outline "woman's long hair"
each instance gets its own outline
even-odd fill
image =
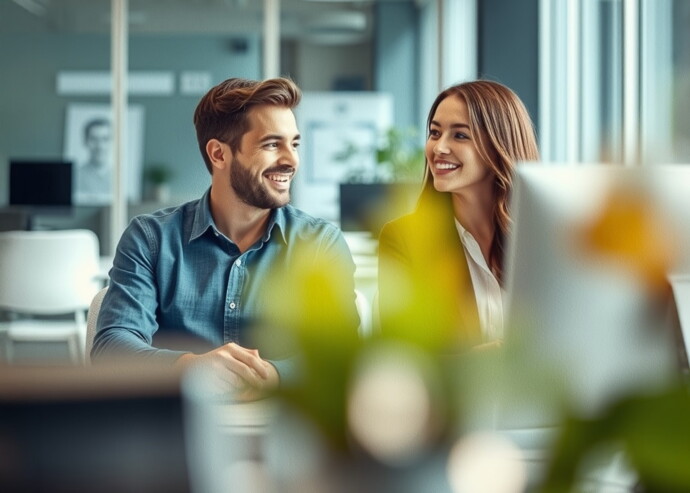
[[[432,105],[427,120],[427,133],[439,104],[446,98],[452,96],[460,97],[467,104],[473,138],[480,157],[491,169],[495,175],[494,188],[495,202],[493,216],[495,231],[490,250],[489,267],[502,285],[503,283],[503,262],[506,237],[509,232],[511,221],[508,204],[513,182],[514,168],[518,161],[539,161],[539,154],[534,126],[524,105],[517,95],[509,88],[497,82],[486,80],[478,80],[451,86],[439,94]],[[435,202],[440,192],[436,191],[433,185],[433,180],[428,161],[425,165],[424,182],[418,205],[423,208],[427,203]]]

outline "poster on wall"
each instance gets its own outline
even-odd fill
[[[113,167],[112,158],[113,133],[111,105],[105,104],[73,103],[68,106],[66,115],[64,151],[64,159],[73,161],[73,205],[106,205],[112,202]],[[130,203],[140,202],[141,196],[141,174],[143,154],[143,136],[144,110],[141,105],[129,105],[126,124],[127,132],[127,153],[123,163],[126,179],[126,194]]]
[[[305,142],[308,142],[307,152],[304,158],[306,181],[310,184],[324,184],[341,183],[351,181],[363,181],[374,174],[376,163],[374,154],[378,143],[380,131],[375,122],[370,120],[344,122],[340,121],[313,120],[308,122],[304,132]],[[352,177],[363,177],[358,179]]]

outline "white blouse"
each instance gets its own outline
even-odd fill
[[[503,290],[488,266],[483,256],[479,245],[472,235],[455,219],[455,224],[463,246],[467,260],[477,305],[484,343],[503,338],[504,321],[503,310]]]

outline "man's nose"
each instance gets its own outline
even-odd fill
[[[288,147],[281,157],[281,164],[288,164],[298,168],[300,160],[299,154],[297,149],[289,145]]]

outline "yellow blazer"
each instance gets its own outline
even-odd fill
[[[384,225],[379,238],[379,268],[378,295],[381,330],[384,337],[401,338],[436,351],[446,352],[481,343],[481,332],[475,296],[464,250],[454,222],[452,206],[449,194],[439,194],[436,198],[420,202],[415,212],[401,217]]]

